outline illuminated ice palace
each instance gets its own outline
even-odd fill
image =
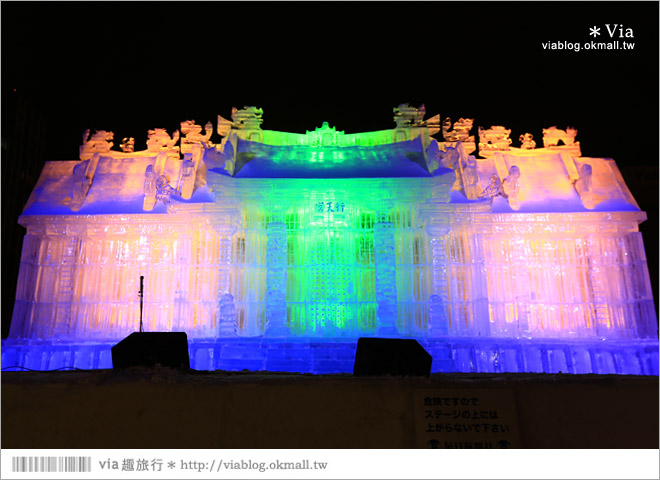
[[[658,324],[639,224],[645,219],[612,159],[582,157],[576,129],[544,128],[541,146],[527,133],[513,147],[509,129],[502,126],[473,129],[473,119],[426,118],[425,108],[402,105],[394,109],[393,129],[347,134],[326,123],[304,134],[262,130],[262,110],[253,106],[232,110],[231,120],[218,116],[217,125],[184,121],[179,131],[149,130],[146,150],[134,151],[134,138],[126,138],[114,149],[112,131],[84,132],[79,160],[47,162],[18,223],[26,228],[10,335],[3,343],[1,364],[39,370],[112,368],[111,347],[140,327],[139,277],[144,276],[143,331],[186,331],[192,368],[199,370],[260,370],[317,373],[352,372],[358,337],[415,338],[433,357],[432,372],[508,372],[658,374]]]

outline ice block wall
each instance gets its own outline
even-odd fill
[[[347,337],[376,333],[382,325],[395,326],[399,334],[424,337],[453,336],[473,337],[620,339],[653,338],[657,330],[652,295],[641,235],[636,228],[642,212],[484,215],[465,206],[454,214],[443,232],[428,226],[420,229],[413,202],[393,207],[385,221],[394,247],[379,253],[377,211],[361,204],[359,197],[343,196],[343,212],[328,212],[328,204],[338,206],[337,198],[327,202],[313,196],[303,201],[293,201],[277,231],[279,262],[269,265],[269,213],[255,204],[245,208],[245,229],[214,228],[207,217],[196,223],[171,216],[134,217],[133,223],[119,217],[96,216],[95,225],[27,223],[11,336],[15,338],[66,339],[120,339],[138,328],[138,277],[145,275],[144,322],[146,331],[185,331],[193,338],[216,338],[219,302],[223,293],[233,294],[237,315],[237,332],[244,337],[264,334],[268,308],[268,282],[281,277],[284,304],[270,305],[283,316],[278,327],[293,336]],[[379,295],[378,261],[397,265],[386,272],[381,285],[396,286]],[[380,303],[393,315],[384,317]]]
[[[120,339],[139,328],[139,276],[144,275],[144,331],[186,331],[192,337],[214,337],[215,333],[219,287],[230,284],[231,269],[222,258],[224,236],[215,231],[206,219],[196,222],[188,218],[184,221],[161,215],[128,217],[94,216],[92,223],[86,218],[70,221],[68,226],[59,218],[50,225],[24,218],[28,231],[25,237],[10,336],[16,338],[72,340],[97,340]]]
[[[488,286],[489,310],[492,335],[496,337],[537,338],[631,339],[657,337],[657,326],[650,282],[641,236],[637,229],[638,213],[619,213],[561,214],[509,216],[493,220],[491,231],[478,235],[484,255],[482,259]]]

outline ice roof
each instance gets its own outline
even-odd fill
[[[373,146],[329,146],[319,147],[303,145],[280,146],[242,140],[238,140],[235,177],[242,178],[369,178],[432,177],[426,165],[421,136],[412,140]]]
[[[84,215],[89,214],[166,213],[166,207],[159,201],[151,212],[143,211],[145,171],[147,166],[154,163],[155,157],[119,158],[103,156],[99,160],[91,187],[81,208],[74,212],[71,207],[74,183],[73,178],[73,169],[80,161],[56,161],[46,162],[39,179],[23,211],[23,215],[55,215],[69,214]],[[195,203],[211,202],[215,199],[208,188],[197,189],[190,200],[184,200],[177,196],[176,201]],[[164,172],[174,185],[178,177],[180,165],[173,163],[168,165]]]
[[[570,178],[560,153],[545,153],[537,155],[519,155],[503,152],[502,159],[507,170],[515,164],[520,170],[518,201],[520,205],[517,213],[546,212],[624,211],[636,211],[640,210],[624,181],[613,159],[584,157],[572,158],[577,172],[584,163],[592,166],[592,190],[595,204],[593,209],[587,209],[583,204]],[[476,160],[480,186],[484,189],[489,183],[490,176],[497,173],[493,157]],[[493,202],[492,212],[514,212],[505,199],[497,196]]]
[[[497,156],[475,160],[480,190],[486,189],[492,175],[506,173],[514,164],[520,170],[518,210],[513,210],[505,198],[498,196],[492,200],[493,213],[531,213],[607,211],[640,211],[613,159],[574,157],[541,149],[537,152],[503,152]],[[413,140],[367,146],[359,145],[317,147],[309,145],[274,145],[238,139],[234,177],[248,183],[253,179],[324,179],[397,178],[426,178],[454,173],[442,167],[430,173],[426,163],[422,138],[418,136]],[[74,167],[85,162],[75,161],[47,162],[22,215],[66,215],[167,213],[165,205],[159,201],[149,213],[143,210],[145,171],[148,165],[154,165],[156,157],[137,153],[131,157],[111,152],[99,158],[91,186],[81,207],[73,210]],[[231,181],[231,175],[222,167],[233,159],[233,147],[228,143],[221,154],[215,147],[206,151],[204,161],[209,178],[220,175]],[[595,208],[587,209],[575,189],[575,175],[584,164],[589,164],[593,172],[591,186]],[[192,198],[185,200],[175,193],[172,198],[173,203],[212,203],[216,201],[215,195],[208,185],[195,188]],[[163,172],[174,189],[179,189],[183,159],[171,158],[163,166]],[[468,200],[462,190],[461,184],[458,180],[450,197],[450,203],[468,203],[483,201],[478,199]]]

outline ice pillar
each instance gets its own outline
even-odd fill
[[[511,257],[510,261],[513,271],[513,283],[516,287],[515,293],[513,293],[516,305],[518,326],[518,330],[515,335],[519,337],[531,338],[531,334],[529,324],[530,317],[531,297],[530,286],[532,283],[527,268],[527,263],[532,256],[531,253],[526,251],[526,246],[523,239],[517,236],[510,239],[511,248]]]
[[[429,300],[429,313],[428,328],[431,336],[443,336],[449,334],[448,321],[448,300],[447,269],[446,237],[450,230],[449,217],[448,213],[436,218],[432,218],[431,223],[426,228],[427,233],[430,237],[432,260],[432,294]]]
[[[237,229],[232,223],[231,220],[227,223],[219,222],[213,225],[218,237],[218,305],[217,317],[219,336],[230,336],[237,335],[236,315],[236,311],[234,299],[231,293],[232,245],[232,238]],[[234,308],[233,319],[230,318],[233,315],[229,312]]]
[[[236,319],[237,321],[236,309],[233,295],[220,292],[220,298],[218,306],[218,337],[230,337],[237,336],[237,326]]]
[[[290,332],[287,326],[286,285],[287,251],[286,224],[282,222],[270,222],[266,229],[266,261],[267,265],[266,280],[266,316],[265,335],[271,337],[289,336]]]
[[[231,240],[232,236],[231,232],[226,229],[221,229],[218,233],[220,234],[218,255],[219,271],[219,291],[225,293],[229,293],[230,289],[230,272],[232,263],[231,248]]]
[[[57,293],[57,303],[53,333],[53,337],[58,340],[68,337],[71,332],[71,306],[73,298],[74,280],[75,270],[80,242],[79,235],[80,232],[69,231],[68,229],[60,265],[59,278]]]
[[[600,239],[594,235],[587,236],[587,247],[589,266],[589,279],[592,293],[591,298],[596,324],[596,330],[599,337],[603,338],[607,338],[609,333],[610,327],[613,323],[610,314],[608,303],[608,297],[606,289],[607,285],[607,280],[605,279],[606,271],[603,264],[603,258],[606,258],[607,253],[602,251]],[[608,253],[612,255],[613,251]]]
[[[376,297],[378,304],[377,316],[378,320],[378,336],[398,336],[397,320],[398,316],[397,308],[396,277],[394,229],[393,223],[386,221],[387,217],[382,213],[378,215],[378,221],[374,226],[374,245],[375,263]]]
[[[470,257],[471,257],[472,294],[471,298],[472,302],[474,324],[476,336],[480,336],[485,337],[490,336],[490,322],[488,306],[488,287],[485,274],[484,273],[486,268],[484,264],[485,260],[482,234],[472,234],[470,243],[471,251]]]

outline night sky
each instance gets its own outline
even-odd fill
[[[136,150],[144,149],[148,129],[159,127],[174,131],[182,120],[193,119],[202,125],[220,115],[230,119],[232,106],[254,105],[264,109],[263,129],[303,133],[326,122],[347,133],[393,128],[392,108],[402,103],[425,104],[428,115],[475,118],[475,126],[503,125],[512,129],[513,146],[519,146],[518,135],[530,131],[540,146],[542,128],[576,126],[583,156],[614,157],[640,206],[650,217],[642,226],[653,283],[657,280],[658,226],[658,135],[659,101],[658,2],[609,2],[485,2],[362,2],[246,2],[48,3],[2,2],[2,246],[3,338],[7,332],[17,270],[12,267],[24,230],[7,226],[15,223],[45,160],[76,160],[84,129],[103,129],[115,132],[115,149],[126,135],[136,138]],[[544,50],[542,44],[550,42],[628,42],[635,43],[633,50]],[[25,151],[16,145],[34,137],[44,148]],[[599,27],[600,37],[589,36],[591,27]],[[611,39],[606,24],[615,32]]]

